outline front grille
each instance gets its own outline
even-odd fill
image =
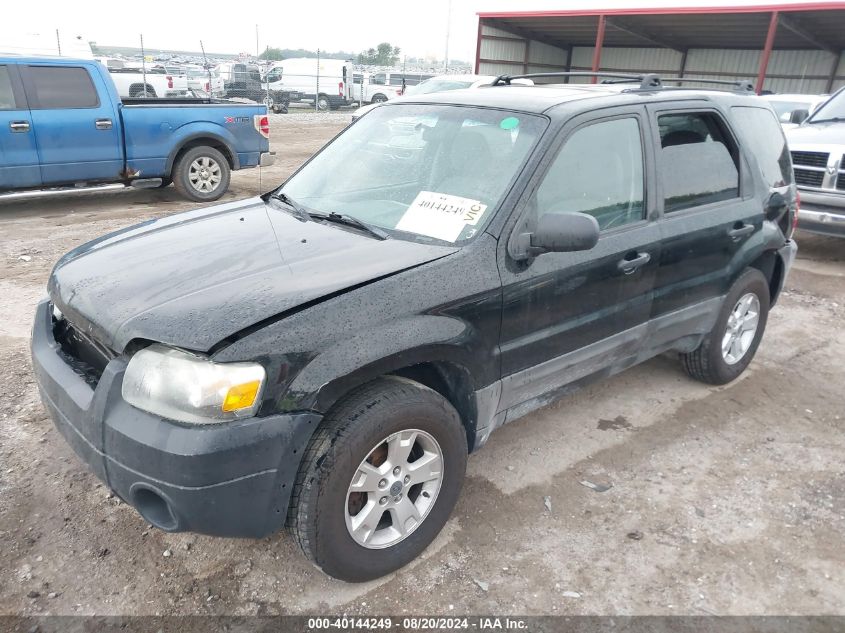
[[[829,157],[829,153],[802,151],[791,151],[793,165],[799,166],[826,167]]]
[[[840,163],[840,170],[837,176],[837,181],[836,186],[837,190],[845,191],[845,154],[843,154]]]
[[[821,187],[824,178],[825,172],[821,171],[806,170],[795,167],[794,170],[796,184],[801,185],[817,187]]]
[[[53,321],[53,337],[60,346],[60,354],[68,365],[92,388],[96,387],[107,364],[115,355],[79,330],[65,318]]]

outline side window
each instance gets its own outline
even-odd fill
[[[8,68],[5,66],[0,66],[0,110],[13,110],[17,108],[14,95]]]
[[[549,168],[535,194],[537,214],[579,212],[593,215],[598,221],[600,229],[604,230],[643,220],[645,207],[644,200],[643,151],[639,121],[632,117],[595,123],[577,130],[568,138]]]
[[[739,196],[738,150],[721,119],[714,113],[683,113],[662,115],[658,117],[661,145],[660,176],[664,190],[664,211],[669,213],[715,202],[728,200]]]
[[[793,175],[790,155],[782,128],[771,111],[762,108],[743,106],[736,106],[732,108],[732,113],[742,131],[751,143],[750,149],[756,158],[763,173],[764,180],[772,187],[782,187],[793,183]]]
[[[88,71],[81,67],[71,67],[29,66],[29,72],[37,99],[39,109],[93,108],[99,105],[98,96]]]
[[[370,77],[370,83],[376,85],[385,85],[386,77],[384,73],[376,74]]]

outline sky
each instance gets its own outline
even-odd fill
[[[138,46],[141,32],[148,49],[198,50],[201,39],[207,52],[220,53],[256,52],[256,22],[259,48],[267,46],[359,52],[384,41],[400,47],[408,56],[444,58],[448,23],[450,27],[449,57],[466,61],[474,60],[477,29],[477,12],[530,10],[615,8],[629,6],[701,6],[773,4],[773,0],[451,0],[451,18],[448,20],[450,0],[360,0],[354,3],[347,0],[276,1],[257,3],[205,0],[201,2],[180,0],[145,0],[141,3],[118,3],[102,0],[34,0],[39,19],[37,26],[4,20],[0,27],[0,46],[21,41],[55,43],[55,28],[59,29],[63,40],[80,37],[82,41],[92,40],[104,45]]]

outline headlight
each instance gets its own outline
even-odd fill
[[[131,359],[125,372],[122,387],[122,395],[125,401],[138,408],[170,419],[197,424],[205,424],[254,416],[257,410],[266,375],[264,368],[257,363],[216,363],[201,357],[159,344],[154,344],[137,352]]]

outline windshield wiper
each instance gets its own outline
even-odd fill
[[[269,196],[272,199],[280,201],[292,210],[297,218],[304,222],[310,221],[311,214],[302,206],[284,192],[275,192]]]
[[[336,223],[357,228],[366,232],[375,238],[381,240],[389,239],[389,235],[384,231],[377,227],[364,222],[355,217],[350,215],[333,212],[326,214],[313,212],[309,214],[312,219]]]
[[[829,117],[831,118],[817,119],[811,119],[807,122],[811,124],[817,123],[838,122],[845,122],[845,117]]]

